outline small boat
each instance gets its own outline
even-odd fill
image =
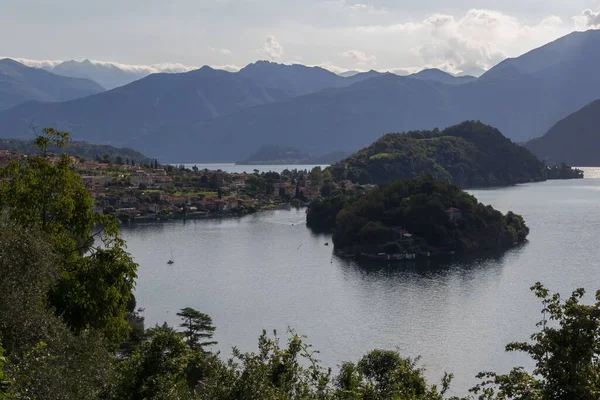
[[[323,245],[328,246],[329,246],[329,243],[327,242]]]
[[[167,264],[170,265],[174,264],[174,259],[172,249],[171,250],[171,257],[168,261]]]

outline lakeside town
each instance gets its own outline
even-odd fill
[[[129,159],[98,157],[95,161],[71,156],[71,163],[81,176],[94,201],[94,211],[114,215],[124,222],[146,222],[176,219],[199,219],[246,215],[262,210],[279,208],[291,205],[299,206],[306,205],[328,191],[342,187],[346,190],[353,190],[355,185],[351,182],[334,183],[329,171],[316,167],[312,170],[285,170],[281,174],[276,172],[230,173],[220,170],[199,169],[195,167],[188,169],[183,166],[161,165],[154,160],[147,164],[139,165]],[[28,156],[15,151],[0,150],[0,166],[6,166],[10,162]]]

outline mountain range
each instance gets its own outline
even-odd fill
[[[135,148],[164,161],[227,161],[243,159],[266,144],[291,146],[305,153],[322,154],[335,150],[354,151],[367,145],[385,133],[450,126],[465,120],[478,120],[497,127],[509,138],[521,142],[543,135],[556,123],[600,96],[600,31],[575,32],[517,58],[505,60],[479,78],[453,76],[438,70],[426,70],[408,77],[373,71],[342,77],[321,68],[260,62],[252,64],[236,73],[215,70],[208,67],[182,74],[155,74],[109,91],[61,103],[29,102],[0,113],[0,124],[6,136],[27,137],[30,122],[72,131],[76,139]]]
[[[224,71],[204,67],[198,70],[177,74],[154,74],[125,86],[84,98],[65,102],[53,103],[28,102],[0,114],[0,126],[14,137],[16,132],[23,133],[25,125],[32,120],[41,127],[51,126],[74,133],[75,139],[104,144],[132,143],[136,149],[150,148],[147,144],[155,141],[151,135],[167,123],[176,124],[182,121],[203,121],[255,106],[283,100],[288,97],[281,90],[265,88],[244,77]],[[184,145],[176,142],[167,130],[164,138],[169,148]]]
[[[58,75],[72,77],[83,78],[93,80],[109,90],[117,87],[125,85],[150,75],[145,69],[132,69],[126,70],[115,65],[108,63],[102,64],[94,63],[87,59],[80,61],[71,60],[63,62],[54,66],[46,67],[48,71]]]
[[[382,74],[376,71],[361,72],[357,71],[349,71],[337,75],[326,69],[319,67],[309,67],[299,64],[286,65],[273,63],[268,61],[257,61],[240,70],[240,75],[251,78],[267,87],[275,87],[288,90],[289,95],[302,95],[333,87],[343,87],[360,80]],[[97,62],[86,59],[81,61],[75,60],[65,61],[55,65],[49,65],[42,67],[47,71],[63,76],[89,79],[95,81],[108,90],[125,85],[150,75],[153,69],[147,67],[123,66],[119,64],[106,62]],[[412,75],[413,77],[440,81],[446,83],[465,83],[476,78],[471,76],[457,77],[437,69],[428,69]],[[174,73],[183,72],[181,67],[166,68],[162,67],[162,72]],[[339,79],[352,77],[358,75],[353,79]]]
[[[530,151],[549,164],[562,163],[578,166],[600,166],[600,100],[596,100],[557,123],[544,136],[529,141],[525,145]]]
[[[104,91],[104,88],[91,80],[59,76],[40,69],[28,67],[14,60],[5,58],[0,60],[0,110],[7,109],[22,103],[35,100],[35,101],[52,102],[69,100],[94,94]]]

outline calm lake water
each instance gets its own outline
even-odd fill
[[[589,169],[585,180],[544,182],[499,189],[471,191],[479,200],[504,212],[512,210],[523,215],[531,230],[528,244],[498,256],[477,260],[448,262],[444,264],[419,264],[364,266],[332,257],[331,237],[314,235],[305,226],[305,210],[275,211],[238,219],[141,225],[122,229],[130,251],[140,265],[136,294],[139,306],[145,307],[147,325],[158,323],[178,324],[177,311],[188,305],[211,315],[217,328],[218,349],[228,356],[234,344],[243,350],[254,350],[261,329],[285,331],[288,326],[309,337],[309,341],[318,349],[325,364],[334,367],[344,360],[355,360],[372,348],[398,349],[404,356],[421,356],[429,378],[438,380],[445,371],[456,373],[452,392],[463,395],[476,381],[475,374],[483,370],[507,371],[513,365],[531,366],[522,355],[504,353],[504,344],[516,340],[527,340],[541,316],[540,305],[528,288],[540,280],[551,289],[567,295],[576,287],[585,287],[591,292],[600,289],[599,259],[600,239],[600,169]],[[172,248],[176,260],[173,266],[166,265]]]
[[[185,164],[181,164],[186,168],[192,169],[195,165],[198,169],[221,170],[230,173],[251,173],[257,170],[260,172],[268,172],[270,171],[280,173],[286,169],[291,170],[297,169],[298,170],[312,170],[314,167],[319,166],[325,169],[328,165],[310,165],[306,164],[282,165],[240,165],[233,163],[189,163]],[[176,166],[180,164],[172,164]]]

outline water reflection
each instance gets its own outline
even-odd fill
[[[141,306],[145,307],[148,324],[167,322],[175,326],[179,322],[175,314],[181,308],[188,306],[210,313],[217,327],[218,349],[227,355],[235,344],[243,350],[253,350],[262,329],[284,331],[288,326],[308,335],[326,365],[334,367],[344,360],[355,360],[372,348],[398,348],[406,356],[421,356],[431,378],[438,378],[446,371],[456,373],[455,392],[462,394],[475,383],[474,375],[483,370],[507,371],[514,365],[529,365],[524,357],[504,352],[504,346],[511,341],[528,339],[540,317],[540,304],[528,290],[534,282],[541,281],[553,290],[569,293],[576,287],[600,288],[600,276],[597,272],[600,221],[599,180],[588,179],[578,182],[570,181],[520,185],[502,190],[473,191],[481,201],[505,212],[511,209],[523,215],[531,229],[530,242],[506,252],[466,259],[390,265],[348,261],[332,255],[331,236],[312,234],[306,226],[304,210],[279,210],[237,219],[178,222],[124,226],[123,233],[132,254],[140,265],[136,296]],[[165,265],[172,247],[175,259],[173,267]]]

